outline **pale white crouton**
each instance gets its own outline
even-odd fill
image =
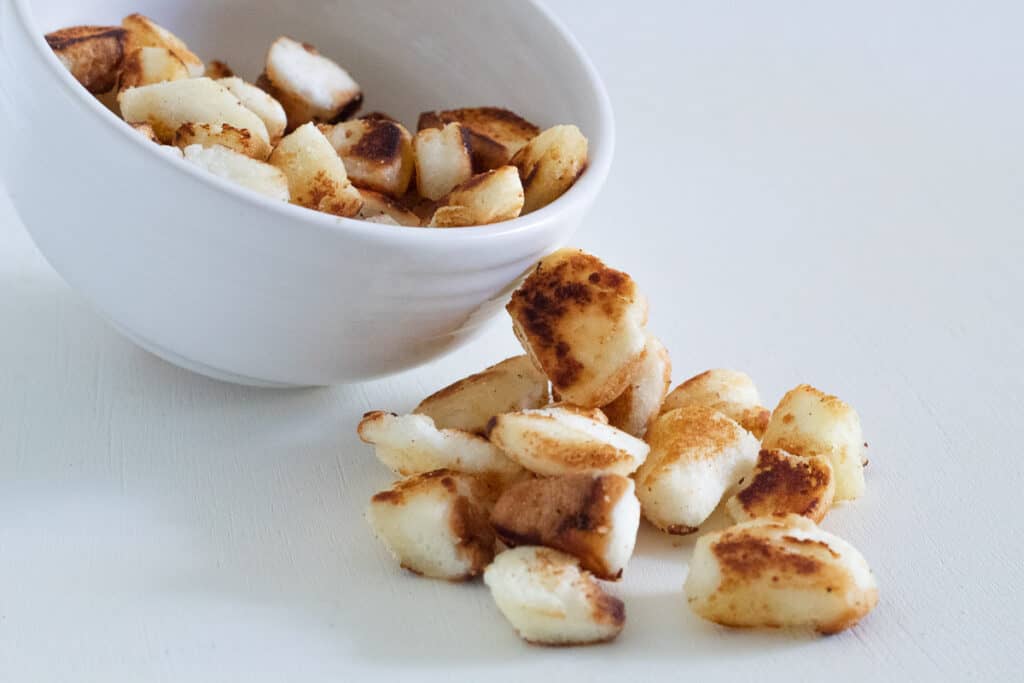
[[[445,124],[458,123],[469,133],[469,139],[472,155],[474,172],[479,173],[509,164],[513,156],[532,139],[540,133],[540,128],[507,109],[495,107],[475,107],[441,111],[424,112],[419,116],[418,131],[430,128],[442,128]]]
[[[356,216],[366,221],[394,225],[400,225],[410,227],[420,227],[419,217],[400,203],[383,194],[369,190],[357,189],[364,203]]]
[[[485,225],[513,219],[520,215],[523,202],[523,192],[518,173],[513,166],[504,166],[472,177],[454,188],[443,198],[432,216],[429,226],[445,228]]]
[[[648,453],[648,445],[640,440],[576,409],[558,405],[543,408],[518,411],[495,416],[489,424],[488,439],[511,458],[530,471],[546,476],[579,473],[603,473],[629,475],[643,463]]]
[[[115,87],[119,71],[126,53],[126,33],[123,28],[106,26],[75,26],[58,30],[46,35],[45,40],[60,61],[89,92],[96,94],[107,93]]]
[[[824,393],[808,385],[800,385],[783,396],[769,421],[762,442],[765,449],[782,449],[797,455],[820,455],[829,458],[835,479],[835,501],[857,499],[863,494],[865,485],[863,467],[865,444],[859,417],[854,409],[836,397]]]
[[[798,456],[777,449],[760,451],[754,471],[742,482],[740,490],[726,502],[726,508],[734,521],[741,522],[757,517],[799,514],[819,523],[824,518],[833,501],[835,482],[830,464],[825,456]]]
[[[601,475],[580,474],[523,480],[506,489],[498,500],[491,515],[491,523],[499,538],[508,546],[535,545],[550,547],[571,554],[579,560],[583,568],[603,579],[618,580],[633,553],[640,517],[640,505],[634,493],[635,486],[632,479],[615,474]]]
[[[184,159],[212,173],[273,199],[287,202],[290,198],[287,179],[280,170],[268,164],[248,157],[221,146],[204,147],[197,144],[184,148]],[[164,149],[176,149],[173,147],[164,147]]]
[[[268,93],[256,86],[234,76],[217,79],[217,83],[223,86],[236,96],[243,105],[257,115],[265,124],[271,144],[275,145],[283,135],[287,124],[286,114],[281,104]]]
[[[249,157],[262,161],[266,160],[271,151],[270,145],[263,139],[253,135],[247,129],[239,129],[227,124],[215,124],[185,123],[176,131],[172,144],[183,149],[194,144],[209,147],[217,145],[222,146]]]
[[[118,97],[123,118],[130,123],[149,122],[162,142],[170,143],[178,129],[185,123],[202,124],[228,124],[238,129],[245,129],[269,145],[269,139],[266,127],[260,118],[246,107],[226,88],[207,78],[193,78],[181,80],[163,82],[123,90]]]
[[[396,198],[404,195],[409,186],[415,165],[412,137],[408,131],[399,123],[378,118],[361,118],[329,126],[323,126],[322,130],[343,161],[351,181],[358,187],[372,190]]]
[[[619,397],[602,408],[608,419],[610,424],[637,437],[642,438],[653,421],[659,414],[671,381],[672,366],[668,351],[660,341],[649,333],[641,361],[634,372],[631,382]]]
[[[288,179],[292,202],[301,206],[343,217],[355,216],[362,207],[362,199],[355,187],[349,182],[343,163],[331,145],[313,123],[307,123],[284,137],[271,154],[269,162],[283,171]]]
[[[485,433],[490,419],[496,415],[523,409],[543,407],[548,403],[549,395],[547,378],[539,372],[527,356],[521,355],[507,359],[480,372],[461,379],[425,398],[413,412],[430,416],[439,428],[452,428],[480,434]]]
[[[557,645],[578,645],[610,641],[620,633],[625,623],[625,607],[621,600],[606,593],[589,573],[581,570],[573,556],[548,548],[523,546],[500,553],[484,573],[484,581],[489,588],[498,608],[522,638],[532,644]]]
[[[572,186],[585,169],[588,158],[588,143],[586,138],[575,125],[559,125],[548,129],[536,136],[512,158],[511,163],[519,169],[525,194],[524,214],[547,205],[559,197]]]
[[[199,77],[204,75],[205,67],[202,61],[187,46],[183,41],[168,30],[160,26],[147,17],[140,14],[132,14],[122,19],[122,26],[127,32],[126,54],[145,47],[161,47],[169,50],[185,65],[191,77]]]
[[[419,131],[413,141],[417,188],[421,196],[434,201],[439,200],[459,184],[471,178],[473,171],[468,132],[458,123],[451,123],[439,129],[429,128]]]
[[[690,378],[671,391],[665,399],[661,409],[662,413],[681,408],[693,406],[703,406],[717,410],[738,422],[754,434],[757,438],[761,438],[770,416],[770,411],[761,406],[760,396],[752,379],[745,373],[728,369],[712,369]]]
[[[734,421],[721,413],[704,407],[693,407],[674,410],[660,416],[652,425],[646,436],[652,452],[636,474],[637,490],[644,517],[661,530],[674,534],[691,534],[709,517],[725,495],[753,470],[760,447],[756,438]]]
[[[268,50],[264,73],[257,82],[281,103],[287,113],[289,132],[308,122],[333,123],[349,118],[361,105],[363,97],[359,86],[343,68],[333,61],[321,55],[313,46],[299,42],[287,37],[278,37]]]
[[[819,528],[805,517],[792,515],[782,518],[761,518],[702,536],[696,543],[684,589],[690,607],[701,617],[726,626],[756,627],[810,626],[825,634],[835,633],[850,627],[875,607],[879,597],[876,582],[864,557],[847,542]]]
[[[488,481],[503,486],[520,478],[524,473],[522,468],[486,439],[478,435],[455,429],[439,429],[428,415],[397,415],[381,411],[373,411],[364,416],[358,427],[358,434],[361,440],[374,446],[377,458],[397,475],[406,476],[444,468],[475,475],[480,475]]]
[[[512,319],[514,332],[529,355],[550,380],[561,399],[574,404],[589,407],[606,405],[618,397],[629,385],[641,360],[647,341],[646,331],[647,307],[646,301],[628,274],[608,267],[599,259],[580,250],[565,248],[546,256],[513,294],[507,308]]]
[[[373,496],[366,514],[368,522],[376,535],[387,547],[403,568],[426,577],[456,581],[468,579],[481,573],[494,557],[495,536],[489,525],[487,511],[489,488],[473,476],[441,469],[406,479]]]
[[[182,61],[168,49],[163,47],[144,47],[127,54],[124,60],[118,80],[117,90],[148,85],[168,81],[182,80],[190,77],[188,70]]]

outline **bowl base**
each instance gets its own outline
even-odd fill
[[[236,374],[209,366],[204,364],[181,356],[162,347],[107,319],[108,323],[124,336],[142,349],[173,365],[212,379],[233,384],[260,388],[283,389],[308,388],[312,385],[305,385],[275,382]]]

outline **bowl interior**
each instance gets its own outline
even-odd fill
[[[576,123],[597,147],[591,150],[593,164],[600,155],[606,105],[592,75],[572,45],[539,7],[523,0],[448,0],[443,3],[392,0],[291,0],[287,2],[171,0],[55,0],[44,3],[29,3],[37,25],[44,32],[72,24],[117,24],[123,15],[141,11],[178,34],[203,60],[224,59],[242,77],[253,81],[261,71],[266,49],[275,36],[286,35],[314,44],[320,51],[343,65],[362,86],[366,97],[362,111],[383,110],[413,127],[421,110],[486,105],[505,106],[544,127],[558,123]]]

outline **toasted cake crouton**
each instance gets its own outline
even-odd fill
[[[269,139],[272,145],[276,145],[283,135],[287,124],[286,114],[281,104],[265,91],[236,77],[224,77],[216,81],[236,96],[243,105],[257,115],[264,123],[267,129]]]
[[[727,501],[726,507],[731,517],[739,523],[757,517],[799,514],[818,523],[824,518],[833,501],[835,485],[832,469],[826,457],[818,456],[797,456],[781,450],[761,450],[754,470],[741,484],[740,490]]]
[[[509,164],[513,156],[532,139],[540,133],[539,128],[511,111],[497,107],[477,107],[440,111],[424,112],[419,117],[418,130],[429,128],[442,128],[445,124],[458,123],[469,133],[469,143],[472,155],[474,173],[479,173]]]
[[[395,198],[403,196],[409,185],[415,165],[411,134],[399,123],[378,119],[364,119],[360,118],[325,127],[323,132],[343,160],[350,180],[358,187],[375,191]]]
[[[355,187],[349,182],[343,163],[329,142],[313,123],[308,123],[285,136],[271,154],[269,162],[283,171],[288,178],[292,202],[301,206],[343,217],[355,216],[362,207],[362,199]]]
[[[759,393],[752,379],[745,373],[728,369],[712,369],[699,374],[683,382],[669,393],[662,404],[661,413],[680,408],[695,406],[702,406],[715,409],[734,419],[760,439],[767,425],[770,415],[770,411],[761,406]]]
[[[161,47],[143,47],[126,55],[120,73],[117,85],[118,90],[147,85],[168,81],[182,80],[190,77],[187,69],[183,62],[169,49]]]
[[[257,82],[281,103],[287,113],[289,132],[308,122],[333,123],[347,119],[361,107],[363,97],[359,86],[343,68],[333,61],[323,56],[312,46],[282,36],[274,41],[267,53],[265,70]]]
[[[651,424],[658,415],[670,385],[672,368],[669,353],[662,343],[652,335],[648,335],[642,358],[634,373],[629,385],[616,399],[602,408],[612,425],[634,436],[642,438]]]
[[[518,174],[513,166],[505,166],[472,177],[454,188],[441,200],[428,226],[446,228],[485,225],[512,219],[518,217],[522,209],[523,193]]]
[[[447,125],[439,129],[429,128],[418,132],[413,141],[415,157],[416,185],[421,196],[434,201],[439,200],[459,184],[471,178],[473,170],[470,153],[468,132],[456,123]]]
[[[412,227],[417,227],[421,225],[419,217],[397,201],[385,195],[369,190],[356,188],[364,203],[356,216],[367,221]]]
[[[271,152],[270,145],[263,139],[253,135],[249,130],[236,128],[228,124],[185,123],[176,131],[172,144],[182,149],[194,144],[198,144],[204,147],[219,145],[258,160],[265,161]]]
[[[169,49],[186,67],[190,76],[195,77],[203,76],[205,72],[205,67],[203,63],[188,47],[183,41],[168,30],[160,26],[147,17],[140,14],[132,14],[122,19],[122,27],[127,31],[126,53],[130,53],[138,49],[146,47],[160,47]]]
[[[123,28],[104,26],[73,26],[55,31],[45,36],[46,42],[58,58],[77,80],[90,92],[96,94],[106,93],[115,87],[119,71],[126,52],[126,33]]]
[[[548,129],[534,138],[515,155],[510,163],[519,169],[525,194],[524,213],[528,213],[547,205],[559,197],[571,187],[586,168],[588,157],[588,141],[575,125],[560,125]]]
[[[270,165],[221,146],[206,147],[196,144],[184,148],[184,158],[210,172],[276,200],[288,201],[290,197],[287,178],[280,170]],[[177,149],[171,146],[163,149]]]

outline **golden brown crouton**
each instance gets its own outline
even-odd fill
[[[865,444],[859,416],[854,409],[835,396],[829,395],[808,385],[801,385],[786,393],[773,413],[765,431],[762,444],[765,449],[781,449],[797,455],[822,455],[829,459],[835,479],[835,500],[847,500],[858,498],[863,494],[865,486],[863,467]]]
[[[421,225],[419,217],[399,202],[383,194],[369,190],[356,188],[363,200],[363,205],[356,217],[366,220],[376,220],[376,222],[386,222],[409,227],[417,227]]]
[[[185,123],[176,131],[172,144],[182,149],[196,143],[206,148],[217,144],[254,159],[265,161],[270,154],[271,149],[267,141],[252,134],[249,130],[237,128],[229,124]]]
[[[420,195],[425,198],[436,201],[443,197],[459,184],[471,178],[473,169],[469,145],[468,131],[455,122],[438,129],[431,128],[419,131],[413,141],[415,157],[416,186]]]
[[[469,135],[469,142],[472,155],[474,173],[479,173],[508,164],[514,155],[533,138],[541,132],[539,128],[509,110],[496,107],[478,107],[442,111],[426,112],[421,114],[418,123],[418,130],[429,128],[440,128],[449,123],[458,123],[465,127]]]
[[[458,429],[480,434],[486,431],[489,420],[496,415],[523,409],[542,407],[547,404],[549,396],[547,379],[524,354],[505,360],[447,386],[421,401],[413,412],[430,416],[438,427]]]
[[[382,540],[404,568],[421,576],[457,581],[466,580],[480,574],[494,557],[495,536],[488,523],[487,507],[490,491],[486,484],[471,475],[441,469],[408,478],[373,496],[367,512],[367,518],[376,535]]]
[[[618,398],[602,408],[611,424],[634,436],[642,438],[650,425],[657,417],[671,381],[672,366],[668,351],[660,341],[652,335],[648,335],[642,359],[635,372],[629,385]]]
[[[698,540],[691,558],[684,589],[689,605],[699,616],[726,626],[741,627],[811,626],[824,634],[835,633],[852,626],[875,607],[879,597],[876,582],[863,556],[846,541],[822,530],[806,517],[790,515],[786,517],[760,518],[703,536]]]
[[[598,258],[579,250],[566,248],[545,257],[512,296],[507,309],[513,320],[514,332],[531,358],[548,377],[562,399],[580,406],[597,407],[611,403],[628,387],[640,362],[647,340],[645,329],[648,305],[628,274],[608,267]]]
[[[45,39],[58,58],[77,80],[90,92],[95,94],[106,93],[115,87],[119,70],[125,55],[126,33],[123,28],[104,26],[76,26],[58,30],[46,35]]]
[[[797,456],[781,450],[761,450],[754,470],[741,484],[741,488],[726,504],[727,510],[735,521],[740,522],[759,517],[798,514],[818,522],[824,518],[833,501],[835,485],[831,466],[826,458],[813,456]]]
[[[702,406],[718,410],[738,422],[759,439],[763,436],[770,417],[770,411],[760,405],[760,396],[752,379],[743,372],[727,369],[712,369],[687,379],[669,393],[662,405],[661,412],[692,406]]]
[[[499,609],[523,639],[530,644],[569,646],[612,641],[622,630],[625,623],[625,606],[621,600],[607,593],[589,572],[582,570],[574,557],[553,549],[533,546],[521,546],[501,553],[485,571],[484,579]]]
[[[586,168],[588,157],[588,140],[575,125],[560,125],[548,129],[534,138],[516,154],[510,162],[519,169],[525,194],[524,214],[543,207],[555,200],[571,187]]]
[[[248,109],[258,116],[265,124],[271,145],[276,145],[283,135],[287,125],[287,119],[286,114],[281,104],[268,93],[261,89],[236,77],[227,77],[216,80],[216,82],[229,90]]]
[[[330,126],[323,126],[322,131],[343,160],[351,182],[358,187],[375,191],[395,198],[403,196],[409,185],[415,165],[413,150],[412,136],[402,125],[395,122],[378,119],[357,119]]]
[[[129,53],[125,57],[118,81],[117,87],[119,91],[124,89],[168,81],[180,80],[189,78],[189,73],[184,63],[167,48],[159,47],[144,47]]]
[[[500,539],[508,546],[531,545],[547,546],[570,554],[579,559],[583,568],[606,580],[618,580],[633,551],[640,517],[640,506],[634,494],[634,483],[630,478],[612,474],[595,476],[580,474],[521,481],[505,490],[495,506],[491,516],[491,522]]]
[[[202,76],[206,70],[203,63],[187,46],[183,41],[168,30],[160,26],[147,17],[137,13],[125,17],[122,21],[122,26],[127,32],[126,54],[144,47],[161,47],[169,49],[187,68],[190,76],[195,77]]]
[[[430,227],[452,228],[485,225],[513,219],[519,216],[523,203],[523,193],[518,174],[513,166],[505,166],[474,176],[458,185],[440,202],[429,224]]]
[[[274,41],[267,53],[265,70],[257,82],[258,86],[266,90],[282,104],[287,114],[289,132],[308,122],[325,123],[334,123],[345,120],[354,114],[361,106],[363,98],[360,87],[341,66],[320,54],[315,47],[283,36]]]
[[[301,206],[343,217],[355,216],[362,207],[362,198],[348,180],[344,165],[332,146],[314,124],[308,123],[284,137],[270,156],[269,163],[281,169],[288,178],[292,202]]]

